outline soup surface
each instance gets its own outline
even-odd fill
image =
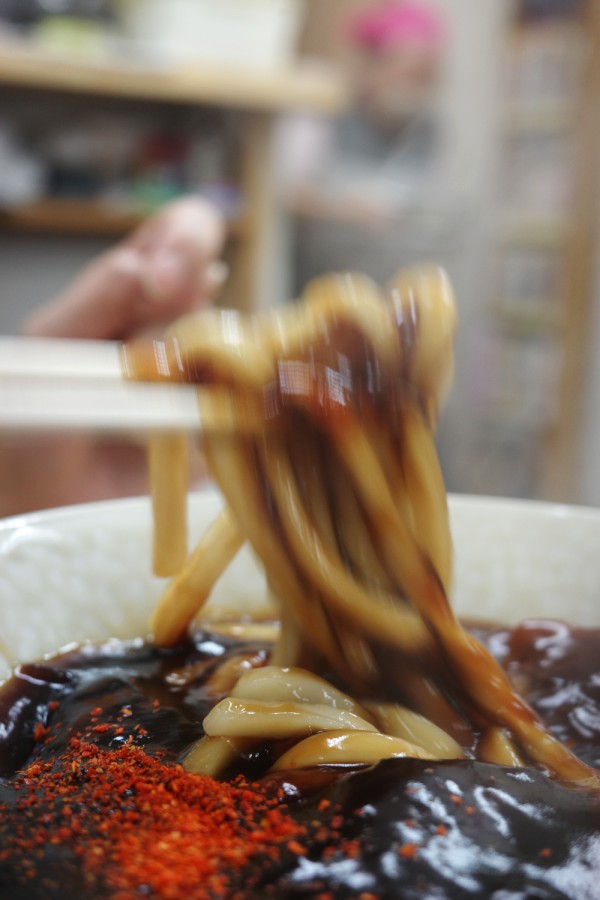
[[[250,897],[405,898],[592,898],[600,896],[600,799],[595,793],[558,784],[532,769],[502,767],[469,760],[444,762],[392,759],[364,768],[327,767],[268,774],[271,759],[265,747],[248,753],[224,783],[184,772],[179,763],[188,748],[202,735],[202,719],[220,697],[207,687],[216,668],[241,645],[206,632],[169,651],[140,643],[109,642],[98,647],[84,647],[45,661],[21,666],[0,693],[0,893],[3,898],[163,898]],[[576,630],[556,622],[531,621],[515,629],[472,627],[554,733],[590,765],[600,766],[600,630]],[[243,647],[257,666],[268,661],[270,646],[256,644]]]

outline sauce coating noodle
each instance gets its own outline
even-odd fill
[[[337,764],[364,764],[396,755],[428,759],[470,756],[490,761],[534,764],[565,781],[598,786],[598,775],[555,739],[513,688],[507,676],[480,643],[461,626],[449,604],[452,553],[445,490],[434,444],[436,414],[452,373],[455,306],[447,278],[438,268],[402,272],[384,293],[360,275],[331,276],[311,283],[298,304],[256,317],[214,310],[179,321],[149,358],[140,347],[127,347],[125,358],[128,377],[198,383],[200,415],[220,409],[229,429],[202,434],[208,465],[226,501],[225,509],[182,568],[181,548],[185,543],[180,466],[172,461],[183,456],[184,437],[152,442],[156,547],[175,547],[171,560],[160,559],[160,570],[175,575],[156,611],[152,627],[158,644],[175,644],[187,630],[220,574],[246,540],[264,566],[271,591],[279,606],[281,629],[268,674],[230,671],[229,697],[214,708],[204,723],[206,735],[188,757],[188,767],[213,774],[223,771],[236,753],[248,752],[248,742],[282,744],[276,768]],[[326,672],[343,692],[319,677]]]

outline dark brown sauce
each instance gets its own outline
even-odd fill
[[[269,755],[258,752],[241,766],[252,778],[261,778],[265,792],[283,788],[291,814],[303,822],[330,826],[334,816],[340,817],[338,849],[327,849],[315,838],[306,857],[285,856],[265,876],[265,883],[243,896],[351,898],[390,897],[423,898],[579,898],[600,898],[600,797],[555,783],[536,771],[464,761],[434,763],[392,759],[362,770],[311,770],[268,776]],[[165,651],[139,643],[110,642],[97,648],[86,647],[43,662],[19,667],[0,693],[0,800],[5,810],[0,823],[0,856],[5,837],[14,825],[15,773],[30,760],[56,757],[72,736],[86,729],[93,708],[102,708],[102,722],[122,722],[120,734],[111,729],[97,735],[98,745],[117,750],[132,734],[149,755],[164,751],[167,759],[177,760],[202,733],[201,721],[215,699],[208,694],[205,683],[218,664],[237,647],[203,633],[188,645]],[[552,730],[590,764],[600,766],[600,631],[572,629],[560,623],[531,622],[514,629],[474,629],[504,666]],[[68,859],[53,883],[18,885],[11,860],[0,861],[0,896],[5,899],[80,897],[76,866]],[[259,658],[268,658],[268,647],[251,647]],[[93,897],[111,897],[110,891],[99,885]],[[46,740],[35,739],[41,728],[51,727]]]
[[[417,389],[409,374],[415,342],[416,320],[408,316],[397,322],[399,343],[403,349],[395,364],[384,369],[374,349],[357,324],[338,316],[321,319],[320,329],[305,346],[295,347],[291,355],[282,354],[274,360],[274,378],[254,393],[243,383],[239,383],[222,363],[216,364],[210,352],[184,351],[179,341],[174,337],[153,341],[132,341],[122,347],[121,360],[124,376],[135,381],[170,382],[225,387],[234,391],[238,403],[258,402],[264,423],[272,423],[291,411],[307,411],[313,419],[327,419],[343,425],[345,415],[350,409],[357,415],[383,413],[388,421],[393,422],[399,419],[407,402],[424,408],[426,398],[418,396]],[[229,343],[228,329],[224,328],[220,340],[225,348],[231,347],[236,354],[238,345]],[[231,310],[223,314],[230,318]]]

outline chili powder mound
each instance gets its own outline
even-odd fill
[[[108,889],[116,900],[153,896],[174,900],[228,897],[252,888],[261,878],[264,866],[277,861],[282,850],[289,853],[305,830],[280,808],[282,795],[268,798],[253,784],[240,777],[229,784],[185,772],[177,763],[166,763],[130,743],[111,751],[78,737],[71,738],[65,750],[51,761],[32,761],[13,781],[16,798],[10,818],[5,817],[6,807],[0,806],[1,863],[10,863],[24,887],[38,882],[41,868],[51,879],[52,862],[72,856],[80,874],[82,890]]]

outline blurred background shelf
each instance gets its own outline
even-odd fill
[[[194,62],[149,64],[134,60],[87,60],[46,52],[24,42],[0,43],[0,120],[22,122],[31,144],[46,146],[46,155],[73,157],[73,147],[83,144],[88,130],[87,149],[76,151],[80,157],[97,158],[99,165],[124,142],[123,132],[140,130],[138,159],[121,165],[119,193],[133,192],[132,204],[112,205],[95,195],[112,186],[99,184],[70,164],[60,166],[58,191],[16,203],[0,201],[0,227],[5,234],[116,238],[139,224],[144,216],[131,209],[152,209],[179,194],[200,192],[218,204],[227,218],[229,243],[225,251],[230,273],[222,302],[246,309],[257,309],[281,300],[285,251],[275,252],[281,229],[282,215],[274,183],[276,126],[281,114],[299,110],[326,117],[341,114],[348,102],[347,84],[333,65],[294,62],[274,68]],[[93,116],[104,116],[105,123],[93,122]]]
[[[58,55],[4,42],[0,47],[0,87],[99,96],[110,98],[153,102],[215,106],[255,112],[270,112],[301,108],[336,114],[348,101],[346,86],[334,69],[323,65],[297,63],[281,70],[258,69],[210,64],[151,65],[138,63],[90,62],[66,59]]]
[[[591,0],[418,0],[440,16],[443,37],[426,64],[404,68],[378,69],[377,53],[351,44],[348,25],[352,16],[376,9],[382,0],[127,0],[103,6],[163,12],[136,35],[123,30],[105,55],[49,47],[62,17],[48,7],[88,8],[88,0],[65,0],[65,4],[9,0],[13,9],[37,8],[39,16],[11,22],[11,33],[30,39],[0,43],[0,269],[3,278],[2,329],[17,330],[30,308],[61,291],[84,264],[142,221],[141,209],[153,210],[177,196],[195,194],[218,204],[230,225],[225,257],[231,273],[221,303],[254,310],[297,295],[310,278],[327,270],[358,268],[383,283],[402,265],[432,261],[448,269],[459,305],[455,384],[438,433],[438,445],[449,490],[600,503],[600,357],[593,344],[600,341],[599,297],[600,3]],[[395,88],[394,108],[404,123],[400,137],[363,128],[373,111],[373,97],[388,84]],[[264,53],[264,28],[249,40],[246,15],[257,23],[266,10],[278,15],[286,8],[297,31]],[[176,10],[185,7],[194,23],[175,48]],[[423,85],[434,70],[435,96],[424,103]],[[115,17],[92,22],[115,36]],[[209,42],[208,31],[221,26],[222,43]],[[21,190],[33,172],[34,191]]]
[[[598,246],[598,225],[600,133],[600,5],[594,0],[549,3],[513,0],[507,25],[499,103],[496,259],[488,304],[491,371],[483,401],[479,434],[480,450],[497,464],[503,446],[507,452],[504,481],[496,484],[499,493],[513,493],[527,485],[525,494],[556,500],[583,499],[581,469],[585,441],[583,411],[593,352],[589,337],[593,329],[595,262]],[[488,409],[496,409],[494,428],[489,427]]]
[[[526,102],[526,103],[515,101],[508,106],[504,114],[504,127],[507,133],[546,133],[561,132],[573,128],[575,112],[571,103],[562,100],[560,101],[546,101],[542,103]]]
[[[498,323],[498,327],[502,334],[527,336],[536,335],[556,334],[564,322],[564,310],[558,301],[552,302],[552,298],[544,297],[522,297],[517,301],[512,298],[502,298],[494,303],[492,307]]]
[[[16,207],[0,209],[0,229],[4,231],[37,234],[76,234],[119,236],[140,224],[144,216],[138,213],[121,210],[113,206],[93,200],[76,200],[56,198],[43,199]]]
[[[569,238],[570,230],[570,219],[566,216],[536,214],[527,212],[519,214],[506,214],[501,217],[500,230],[501,241],[506,245],[522,245],[552,249],[564,247]]]
[[[32,234],[41,234],[109,236],[120,237],[141,224],[146,217],[145,213],[125,208],[117,204],[98,200],[53,198],[47,198],[15,207],[0,209],[0,230]],[[228,235],[232,238],[243,236],[246,226],[242,216],[228,220]]]

